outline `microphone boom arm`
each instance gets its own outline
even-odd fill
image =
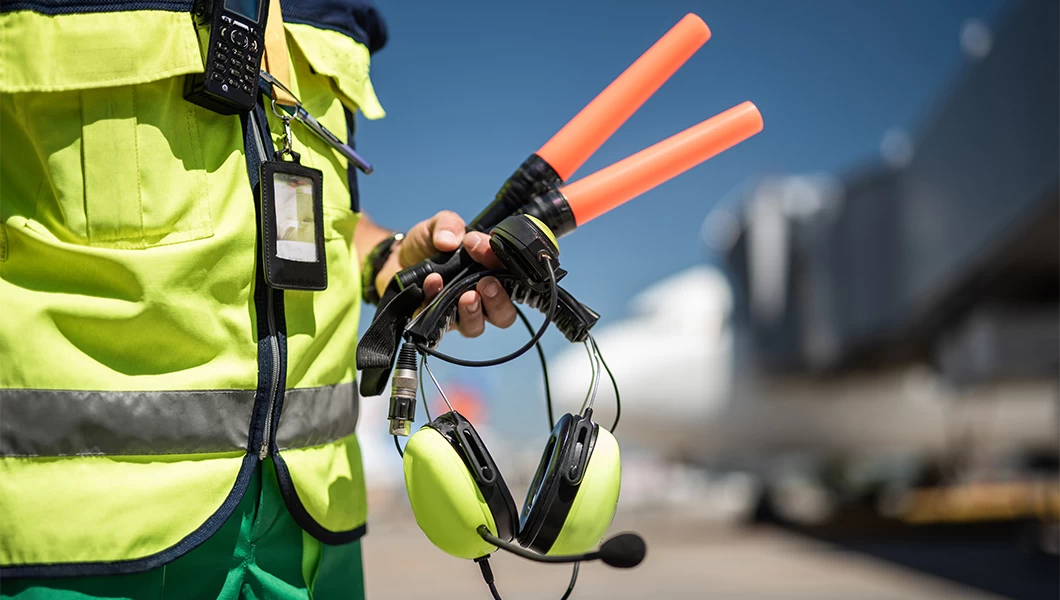
[[[576,555],[556,555],[554,556],[538,554],[527,550],[519,546],[511,544],[495,536],[491,533],[486,525],[480,525],[476,530],[484,540],[493,545],[524,558],[541,563],[563,564],[600,559],[599,552],[595,552]]]

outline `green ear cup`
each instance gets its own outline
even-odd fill
[[[497,528],[489,508],[478,487],[458,453],[438,431],[424,426],[410,438],[404,453],[404,473],[407,493],[417,524],[435,546],[453,556],[465,559],[474,559],[492,553],[496,548],[482,540],[476,531],[478,526],[485,524],[493,534],[497,535]]]
[[[612,434],[603,427],[599,427],[597,439],[574,500],[561,530],[547,554],[577,554],[593,550],[603,538],[611,524],[615,514],[620,491],[621,467],[618,443]]]

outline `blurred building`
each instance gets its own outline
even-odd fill
[[[748,194],[742,216],[744,227],[727,252],[730,277],[738,296],[736,318],[750,329],[757,361],[772,368],[829,371],[916,360],[934,363],[956,384],[1012,377],[1055,375],[1060,364],[1060,332],[1058,325],[1060,212],[1058,202],[1058,74],[1057,5],[1051,2],[1021,2],[993,38],[990,53],[976,59],[901,152],[897,165],[885,140],[883,161],[832,180],[820,177],[779,177],[762,179]]]
[[[780,425],[764,427],[778,445],[817,437],[819,449],[839,450],[864,473],[873,461],[904,452],[919,462],[907,485],[936,485],[945,490],[989,489],[972,505],[942,493],[930,497],[936,506],[906,506],[906,516],[928,520],[1056,516],[1060,499],[1056,484],[1060,358],[1060,105],[1056,77],[1060,70],[1056,3],[1017,3],[996,35],[980,30],[970,66],[928,116],[920,131],[881,143],[881,162],[838,176],[766,176],[751,186],[735,216],[739,227],[725,236],[723,264],[733,288],[736,364],[743,365],[744,394],[773,397],[775,405],[789,401],[820,415],[806,419],[799,435],[790,432],[800,416],[775,406]],[[871,484],[885,486],[892,475],[878,475]],[[1045,485],[1046,510],[1038,503],[1040,486]],[[1026,483],[1023,487],[997,487],[1000,481]]]

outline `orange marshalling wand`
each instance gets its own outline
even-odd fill
[[[566,182],[611,135],[629,119],[711,36],[711,31],[701,18],[689,13],[648,49],[535,153],[530,155],[508,179],[495,196],[494,201],[470,222],[470,227],[486,232],[510,215],[529,210],[528,205]],[[569,210],[561,209],[562,224],[550,224],[560,236],[570,229]]]
[[[559,190],[567,200],[577,226],[581,226],[593,219],[688,170],[760,132],[763,127],[762,115],[752,102],[744,102],[637,153],[564,187]]]
[[[702,19],[694,14],[688,14],[672,28],[538,150],[537,155],[550,165],[564,182],[635,112],[710,38],[711,32]]]

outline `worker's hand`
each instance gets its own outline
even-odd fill
[[[458,249],[462,243],[473,259],[489,268],[500,268],[501,264],[491,249],[488,236],[480,232],[465,233],[465,223],[459,215],[450,211],[441,211],[431,218],[415,225],[398,244],[377,276],[376,283],[377,289],[381,294],[395,274],[400,270],[420,262],[439,252],[448,252]],[[516,320],[516,310],[510,298],[495,277],[485,277],[477,284],[476,290],[464,293],[458,301],[458,329],[465,337],[477,337],[483,333],[486,320],[501,329],[509,326]],[[444,287],[441,275],[434,273],[427,277],[424,283],[426,302],[430,302]]]

